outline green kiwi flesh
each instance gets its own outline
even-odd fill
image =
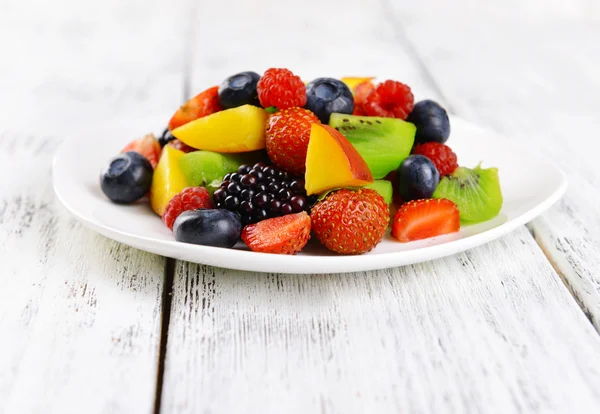
[[[393,191],[393,187],[391,182],[386,180],[375,180],[374,182],[365,186],[364,188],[370,189],[374,190],[380,194],[388,205],[392,202]]]
[[[411,123],[399,119],[378,117],[354,116],[345,114],[333,113],[330,118],[329,125],[341,132],[361,155],[369,167],[374,179],[384,178],[389,172],[396,170],[405,158],[409,155],[413,145],[416,131],[416,127]]]
[[[263,156],[261,151],[251,152],[240,154],[224,154],[208,151],[195,151],[186,154],[181,157],[179,163],[182,172],[190,186],[202,186],[207,188],[211,194],[218,188],[224,176],[228,173],[236,171],[241,164],[254,164],[255,162],[262,161]]]
[[[445,198],[454,202],[458,207],[460,214],[461,221],[472,223],[480,222],[488,220],[498,215],[503,204],[503,200],[497,168],[493,168],[483,169],[479,166],[473,169],[462,167],[457,168],[451,176],[446,176],[442,178],[432,198]]]

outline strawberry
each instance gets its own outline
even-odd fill
[[[169,130],[173,131],[174,129],[187,123],[222,110],[222,109],[219,103],[218,92],[218,86],[214,86],[202,92],[189,100],[177,110],[177,111],[172,117],[168,125]]]
[[[389,208],[383,197],[373,190],[369,189],[360,189],[356,190],[342,189],[329,194],[312,208],[311,215],[314,232],[323,245],[334,252],[342,254],[361,254],[371,250],[380,243],[387,229],[389,221]]]
[[[301,176],[305,171],[305,166],[308,143],[309,141],[312,123],[320,123],[319,119],[312,112],[305,109],[295,107],[282,110],[270,115],[266,124],[266,147],[269,157],[274,164],[294,175]]]
[[[243,230],[241,236],[242,239],[252,251],[258,252],[280,254],[294,254],[301,251],[310,238],[311,224],[311,220],[306,211],[294,214],[290,214],[261,221],[257,223],[248,225]]]
[[[421,199],[405,203],[396,213],[392,221],[392,236],[402,242],[408,242],[450,233],[457,232],[460,228],[459,210],[453,202],[447,199]]]
[[[453,173],[456,168],[458,168],[457,156],[447,145],[436,142],[428,142],[414,147],[412,153],[423,155],[431,160],[439,171],[440,176],[449,175]]]
[[[121,153],[132,151],[140,154],[147,158],[153,168],[156,168],[162,151],[162,148],[159,142],[153,134],[148,134],[143,137],[138,139],[131,142],[121,150]]]

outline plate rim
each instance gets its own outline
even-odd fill
[[[533,208],[498,226],[464,238],[411,250],[399,252],[386,252],[371,256],[359,255],[313,256],[296,256],[261,253],[237,249],[228,249],[210,246],[192,245],[198,252],[198,257],[204,259],[193,263],[222,267],[222,264],[213,264],[215,255],[220,263],[219,257],[229,256],[233,250],[240,260],[228,261],[227,269],[245,271],[292,274],[330,274],[376,270],[408,265],[450,256],[479,246],[505,235],[526,224],[547,210],[563,196],[568,186],[567,174],[552,160],[543,154],[537,153],[538,159],[544,162],[560,176],[560,182],[553,192]],[[108,238],[143,251],[180,260],[189,260],[142,246],[145,242],[171,248],[181,246],[181,242],[173,240],[163,240],[139,235],[110,227],[96,221],[71,206],[62,192],[56,178],[59,161],[65,154],[73,137],[63,141],[53,158],[52,165],[52,182],[55,195],[66,210],[88,228]],[[483,128],[459,117],[451,116],[451,118],[471,128],[498,136],[505,136]],[[254,260],[249,262],[243,259],[249,257],[256,258],[257,254],[269,259],[269,270],[265,270],[265,266],[259,266]],[[293,271],[288,270],[298,258],[302,258],[302,269]],[[319,257],[318,263],[327,262],[319,266],[309,260],[303,261],[308,257]],[[207,253],[214,257],[207,260]],[[242,262],[246,265],[237,265]]]

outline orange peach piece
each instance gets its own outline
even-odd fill
[[[249,105],[224,110],[195,120],[174,129],[172,133],[175,137],[193,148],[223,153],[238,153],[259,150],[265,148],[265,125],[269,114],[264,109]]]
[[[360,187],[373,182],[373,178],[368,166],[359,153],[341,133],[332,127],[314,123],[311,128],[311,133],[307,153],[306,163],[305,186],[308,195],[319,194],[332,189],[346,187]]]
[[[354,92],[355,87],[362,83],[366,82],[371,81],[375,78],[373,77],[344,77],[340,80],[345,83],[352,92]]]
[[[185,153],[167,144],[163,149],[160,160],[154,172],[150,193],[150,203],[153,211],[161,217],[169,201],[177,194],[188,186],[187,181],[180,168],[179,163],[180,159]]]

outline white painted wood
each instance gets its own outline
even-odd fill
[[[562,202],[529,225],[531,230],[596,328],[600,330],[600,175],[597,156],[600,152],[600,143],[597,132],[600,125],[600,83],[597,74],[600,63],[600,27],[588,22],[600,19],[597,1],[554,2],[530,1],[536,12],[508,13],[491,16],[487,19],[472,19],[457,13],[446,19],[441,13],[431,13],[430,8],[406,2],[394,2],[400,41],[409,42],[437,82],[446,101],[450,103],[457,114],[506,134],[520,138],[526,146],[551,156],[569,175],[570,186]],[[472,15],[486,15],[486,8],[476,1],[469,10]],[[438,1],[435,6],[444,9],[446,2]]]
[[[524,228],[500,240],[467,253],[434,262],[379,272],[307,277],[235,272],[178,262],[174,283],[170,330],[168,338],[162,413],[225,412],[297,413],[408,412],[422,413],[471,412],[596,412],[600,409],[598,352],[600,343],[595,332],[528,231]],[[409,10],[416,2],[403,2],[405,7],[392,10],[387,3],[366,5],[359,1],[310,1],[266,9],[273,2],[202,3],[196,7],[194,19],[195,58],[191,70],[193,94],[220,81],[224,76],[243,70],[262,70],[270,66],[289,67],[304,78],[332,75],[377,75],[403,80],[412,86],[418,99],[432,98],[444,101],[456,112],[469,116],[480,109],[479,101],[453,98],[437,88],[441,78],[450,79],[463,88],[472,81],[471,91],[484,90],[483,77],[472,74],[461,79],[461,67],[454,67],[452,76],[436,71],[433,80],[424,72],[398,27],[398,20],[412,21],[412,14],[391,15]],[[455,13],[442,8],[439,13],[423,4],[416,16],[429,12],[442,21]],[[445,33],[429,25],[426,36],[432,49]],[[545,11],[548,19],[561,13],[561,2]],[[217,27],[207,22],[209,16],[226,16]],[[434,60],[443,61],[445,49],[441,48]],[[203,41],[218,32],[219,42]],[[570,9],[574,19],[580,9]],[[505,79],[505,90],[513,83]]]
[[[537,247],[525,228],[498,241],[455,257],[419,265],[368,273],[304,276],[244,273],[180,263],[175,276],[162,412],[171,413],[223,412],[300,413],[310,412],[343,413],[367,412],[456,413],[570,412],[593,413],[600,407],[598,351],[600,340]]]
[[[154,407],[159,350],[165,260],[110,241],[78,225],[56,201],[51,186],[51,159],[63,137],[74,136],[86,139],[86,132],[99,125],[118,124],[128,120],[139,127],[139,134],[161,129],[180,99],[183,68],[183,45],[185,14],[185,2],[110,1],[84,2],[69,0],[26,2],[10,0],[0,4],[0,211],[0,381],[0,414],[49,413],[151,413]],[[133,138],[124,136],[123,143]]]

